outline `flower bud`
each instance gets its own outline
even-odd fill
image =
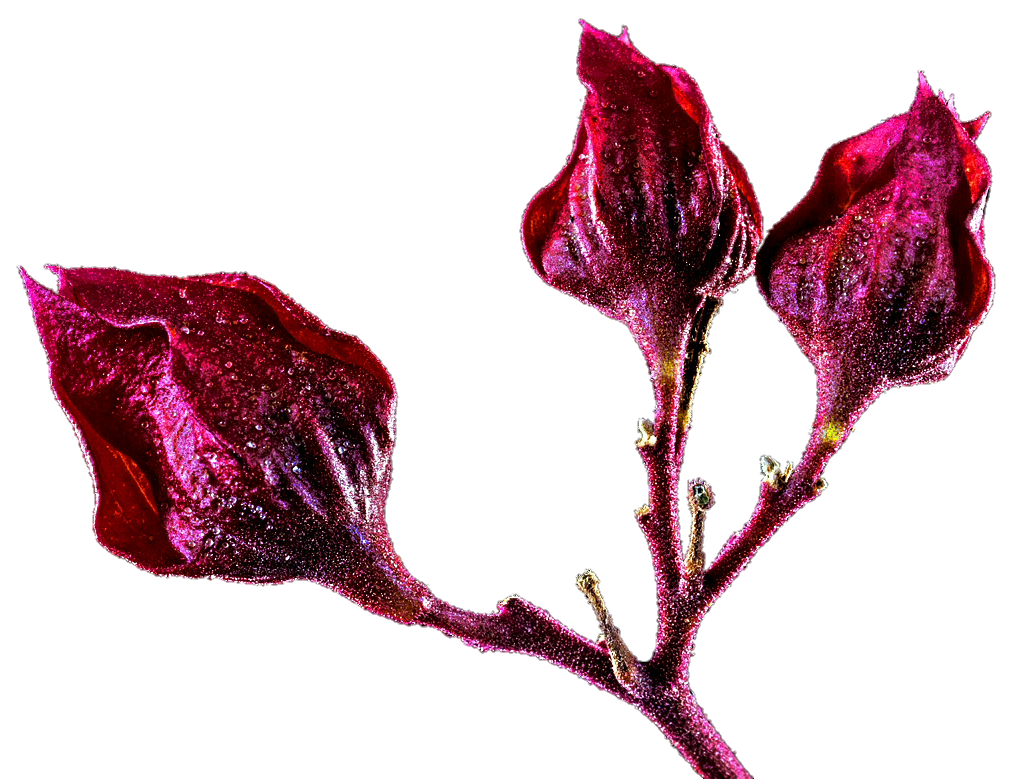
[[[54,293],[25,275],[25,284],[49,363],[55,394],[77,429],[93,469],[97,499],[94,529],[102,546],[152,573],[260,582],[306,579],[326,585],[370,610],[400,622],[414,621],[429,590],[408,573],[392,546],[384,520],[394,438],[395,391],[388,371],[357,338],[333,331],[266,282],[243,274],[187,278],[144,276],[114,269],[58,269],[59,291]]]
[[[949,375],[991,302],[992,274],[983,249],[983,214],[990,181],[988,163],[974,142],[989,115],[962,124],[949,99],[935,95],[922,76],[910,110],[829,149],[808,195],[770,231],[758,255],[757,276],[761,292],[816,368],[819,379],[820,411],[817,427],[825,427],[823,437],[837,443],[865,408],[888,387],[936,381]]]
[[[762,231],[758,203],[742,166],[720,139],[696,82],[681,69],[654,64],[633,46],[625,29],[618,38],[583,23],[577,74],[588,90],[569,161],[552,183],[535,196],[525,211],[522,230],[524,246],[536,272],[550,285],[583,301],[629,326],[651,364],[668,357],[663,351],[677,349],[676,341],[705,297],[718,298],[749,276]]]

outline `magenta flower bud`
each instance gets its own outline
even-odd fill
[[[410,575],[393,549],[384,520],[394,440],[395,390],[388,371],[359,339],[333,331],[271,285],[244,274],[187,278],[145,276],[113,269],[58,269],[59,291],[52,292],[25,275],[25,284],[50,366],[55,395],[78,430],[93,469],[97,499],[95,533],[105,548],[152,573],[261,582],[307,579],[326,585],[367,609],[397,621],[412,622],[429,590]]]
[[[696,309],[706,297],[719,298],[751,274],[755,250],[762,236],[761,213],[743,167],[721,140],[696,82],[682,69],[652,63],[633,46],[625,29],[618,38],[583,23],[577,72],[587,91],[572,154],[553,182],[535,196],[525,211],[522,230],[524,246],[535,270],[548,284],[593,306],[630,327],[651,366],[669,358]]]
[[[962,124],[949,99],[935,95],[922,76],[911,109],[827,150],[810,193],[768,234],[758,256],[757,277],[763,295],[816,368],[820,393],[819,427],[824,438],[837,444],[864,409],[888,387],[941,380],[950,373],[991,303],[993,278],[983,247],[983,214],[991,177],[987,162],[974,141],[989,115]]]

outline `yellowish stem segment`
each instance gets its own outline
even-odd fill
[[[632,690],[637,686],[639,671],[638,662],[621,637],[619,629],[615,625],[599,589],[599,579],[593,571],[587,570],[577,576],[576,582],[579,589],[587,598],[598,620],[610,657],[615,677],[625,689]]]

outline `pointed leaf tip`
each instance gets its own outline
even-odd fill
[[[975,141],[991,117],[991,112],[988,111],[975,119],[962,124],[971,139]]]

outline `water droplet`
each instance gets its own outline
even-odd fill
[[[190,334],[191,331],[189,327],[185,326],[181,327],[181,332],[186,335]]]
[[[300,474],[301,473],[301,469],[298,465],[294,465],[291,469],[292,473],[296,474]]]
[[[255,424],[254,429],[257,431],[262,431],[263,429],[263,425],[259,424]]]
[[[232,368],[233,367],[233,363],[232,361],[228,361],[224,363],[224,367],[228,369]]]
[[[247,441],[246,443],[246,447],[250,449],[254,449],[257,447],[256,446],[255,442],[251,441]]]

